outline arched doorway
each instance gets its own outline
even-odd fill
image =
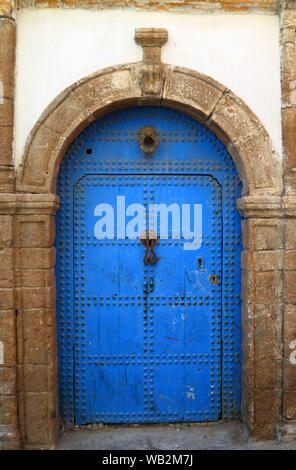
[[[58,179],[58,193],[62,200],[57,216],[57,268],[60,410],[65,424],[97,422],[196,422],[238,417],[240,413],[241,383],[240,219],[235,202],[240,197],[241,185],[232,159],[223,143],[204,125],[181,112],[164,107],[142,106],[115,111],[89,125],[70,145],[62,162]],[[153,125],[159,143],[152,153],[145,153],[139,146],[140,128]],[[152,251],[138,237],[148,226],[149,219],[159,238]]]
[[[64,155],[73,139],[92,121],[116,109],[147,104],[164,105],[177,109],[205,124],[223,141],[231,155],[243,184],[242,197],[237,200],[237,206],[242,216],[242,234],[243,248],[241,260],[242,290],[241,316],[242,320],[242,418],[254,435],[266,438],[274,437],[281,412],[281,402],[277,387],[281,379],[281,366],[280,345],[276,325],[280,315],[283,296],[282,284],[278,283],[283,269],[283,223],[285,216],[282,195],[282,183],[279,160],[269,137],[260,121],[239,97],[211,78],[188,69],[162,64],[162,74],[155,76],[158,86],[150,90],[139,86],[147,75],[147,66],[143,63],[118,65],[101,70],[77,82],[57,96],[44,112],[32,130],[27,142],[21,165],[17,173],[15,202],[9,201],[11,209],[16,211],[16,233],[23,233],[19,242],[23,255],[18,266],[26,279],[28,267],[40,269],[38,285],[29,291],[25,281],[21,285],[18,295],[19,305],[23,313],[23,324],[18,330],[20,346],[24,342],[22,328],[31,330],[30,316],[32,308],[45,308],[46,320],[41,309],[34,334],[40,339],[40,353],[46,362],[47,388],[42,396],[47,403],[40,416],[35,419],[35,408],[26,410],[26,420],[22,439],[30,446],[29,440],[25,435],[32,430],[38,438],[33,441],[50,448],[56,442],[59,424],[58,397],[58,371],[56,339],[56,278],[50,273],[55,263],[55,250],[53,246],[55,234],[55,214],[61,200],[56,194],[57,178]],[[19,393],[19,409],[24,409],[24,395]],[[20,375],[30,362],[26,357]],[[31,246],[39,255],[31,257]],[[277,260],[271,265],[269,259]],[[69,351],[72,344],[69,337]]]

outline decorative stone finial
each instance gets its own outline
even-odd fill
[[[161,63],[161,47],[167,42],[168,38],[168,30],[161,28],[141,28],[135,30],[135,41],[142,46],[143,50],[143,62],[146,64],[157,64]]]
[[[140,84],[143,95],[148,96],[154,96],[160,94],[162,88],[163,78],[163,66],[161,60],[161,47],[168,41],[168,30],[161,28],[141,28],[135,30],[135,41],[143,47],[143,60],[140,75]]]

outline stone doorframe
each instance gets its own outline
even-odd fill
[[[80,80],[60,94],[41,116],[30,135],[16,181],[16,193],[7,195],[1,206],[5,207],[7,216],[14,219],[14,252],[13,256],[15,295],[7,298],[7,309],[11,309],[11,328],[16,324],[17,341],[13,341],[8,334],[6,347],[16,350],[18,393],[18,419],[23,445],[27,448],[52,448],[57,440],[59,424],[58,400],[56,311],[55,258],[55,215],[59,202],[56,192],[57,177],[61,161],[70,142],[92,121],[115,109],[146,104],[163,105],[182,111],[208,126],[226,145],[234,161],[243,185],[243,194],[236,204],[243,217],[242,224],[243,244],[242,259],[242,313],[243,351],[242,416],[252,433],[258,437],[269,438],[275,435],[282,416],[282,327],[284,248],[284,219],[288,216],[295,199],[282,196],[281,164],[261,123],[244,102],[226,88],[209,77],[188,69],[162,64],[159,51],[167,38],[167,30],[143,29],[136,32],[136,41],[143,47],[144,57],[143,62],[121,65],[105,69]]]

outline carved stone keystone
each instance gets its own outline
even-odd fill
[[[158,28],[143,28],[135,30],[135,41],[143,47],[143,61],[140,74],[140,84],[143,95],[157,95],[161,92],[163,81],[163,68],[161,60],[161,47],[168,41],[168,32],[166,29]]]
[[[142,46],[143,50],[143,62],[146,64],[161,64],[161,47],[167,42],[168,38],[168,32],[166,29],[158,28],[141,28],[135,30],[135,41]]]

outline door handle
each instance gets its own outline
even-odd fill
[[[155,254],[154,248],[158,240],[156,232],[151,230],[144,230],[140,235],[140,241],[146,248],[145,254],[143,259],[144,265],[155,264],[162,258],[158,257],[157,258],[156,252]],[[149,252],[150,249],[150,254]]]
[[[154,251],[154,247],[157,242],[157,240],[149,240],[147,237],[146,242],[146,251],[143,260],[145,265],[154,264],[156,264],[161,258],[156,255]],[[149,253],[149,247],[151,252]]]

